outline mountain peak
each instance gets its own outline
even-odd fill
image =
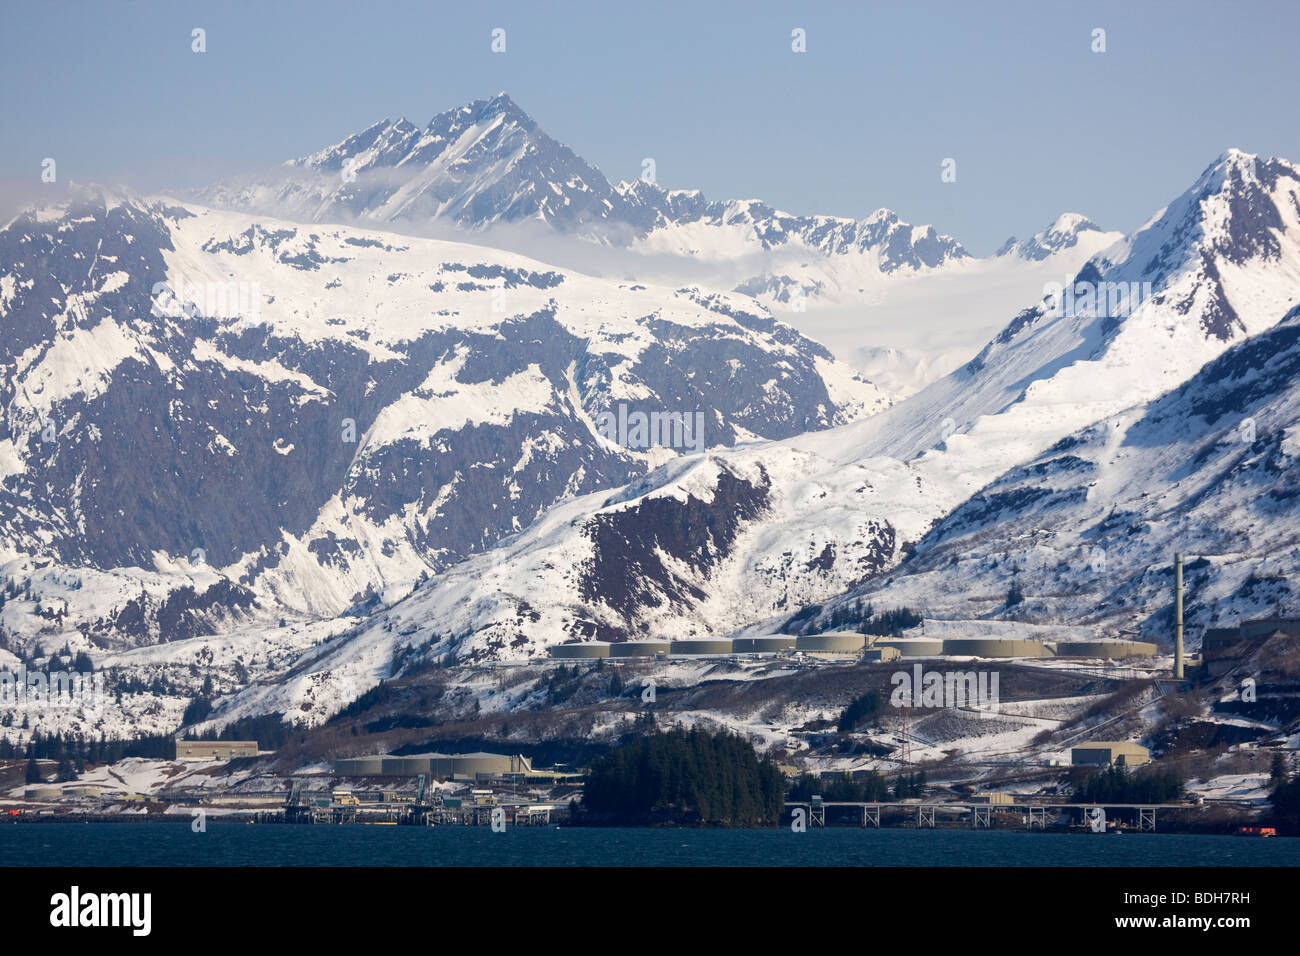
[[[1300,168],[1283,159],[1262,157],[1231,147],[1204,169],[1194,184],[1134,235],[1127,243],[1148,272],[1174,272],[1185,262],[1200,263],[1199,268],[1217,271],[1217,266],[1204,264],[1208,256],[1238,265],[1258,257],[1275,261],[1282,255],[1300,206]],[[1222,329],[1230,325],[1227,307],[1219,308],[1225,318],[1214,327]]]
[[[1193,188],[1194,192],[1218,191],[1231,182],[1252,182],[1257,180],[1257,172],[1262,160],[1259,156],[1234,147],[1224,151],[1204,170]]]
[[[535,126],[534,120],[504,91],[500,91],[494,96],[488,99],[474,101],[466,108],[478,116],[486,118],[504,114],[512,115],[521,120]]]
[[[1230,165],[1253,165],[1259,158],[1258,154],[1253,154],[1236,147],[1228,147],[1217,159],[1213,166]]]
[[[1261,190],[1271,194],[1280,179],[1300,179],[1300,168],[1287,160],[1276,157],[1266,158],[1234,147],[1224,151],[1202,173],[1188,193],[1202,200],[1213,194],[1229,191],[1239,194],[1251,191]]]
[[[1019,240],[1012,235],[996,252],[995,256],[1015,255],[1029,261],[1041,261],[1063,250],[1072,248],[1078,244],[1081,232],[1102,232],[1099,226],[1082,214],[1067,212],[1058,216],[1050,225],[1027,240]]]

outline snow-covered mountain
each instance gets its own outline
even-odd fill
[[[1076,247],[1086,233],[1103,232],[1096,224],[1082,215],[1075,213],[1065,213],[1058,217],[1048,228],[1026,240],[1018,240],[1013,236],[997,251],[996,256],[1014,255],[1027,260],[1038,261],[1052,256],[1064,250]]]
[[[1185,618],[1189,647],[1194,650],[1204,629],[1300,609],[1300,496],[1294,472],[1300,461],[1300,306],[1277,325],[1228,350],[1171,393],[1083,428],[996,480],[957,508],[926,536],[895,573],[850,596],[882,606],[924,606],[939,617],[1077,623],[1167,644],[1173,632],[1173,554],[1185,554]],[[1011,608],[1005,606],[1013,581],[1024,599]],[[848,601],[828,604],[826,616]]]
[[[867,377],[876,376],[897,394],[913,393],[967,361],[1000,327],[1008,312],[1036,296],[1047,281],[1064,282],[1091,256],[1121,237],[1069,212],[1026,241],[1011,240],[994,256],[976,259],[957,240],[928,225],[912,225],[885,208],[861,218],[829,215],[791,215],[757,199],[712,200],[693,189],[668,189],[647,178],[614,182],[548,134],[505,93],[438,114],[426,127],[387,118],[316,153],[288,161],[279,170],[214,185],[195,194],[202,204],[303,222],[344,223],[418,233],[457,230],[466,237],[588,272],[655,284],[731,289],[754,298]],[[594,260],[593,244],[606,251]]]
[[[1136,232],[1088,261],[1065,291],[1024,309],[964,368],[880,415],[829,431],[675,460],[621,491],[578,498],[552,510],[528,530],[430,582],[347,639],[312,653],[294,681],[259,698],[259,706],[286,711],[307,703],[314,713],[326,713],[407,661],[539,657],[549,644],[571,640],[704,635],[774,627],[801,607],[869,586],[901,561],[974,495],[1021,462],[1067,454],[1072,435],[1096,425],[1097,455],[1116,452],[1107,427],[1143,417],[1146,406],[1204,373],[1209,381],[1257,351],[1241,348],[1219,366],[1211,364],[1235,345],[1270,332],[1300,301],[1300,173],[1291,164],[1230,150],[1209,167],[1193,186]],[[1112,430],[1169,447],[1132,449],[1137,461],[1188,454],[1172,406],[1153,406],[1162,426]],[[1222,510],[1213,516],[1228,537],[1248,534],[1255,516]],[[1020,488],[995,504],[1008,515],[1032,506],[1035,492]],[[1282,535],[1300,518],[1283,498],[1267,506]],[[1285,424],[1262,412],[1267,441],[1289,442]],[[1145,593],[1145,614],[1155,613],[1166,596],[1155,586]],[[930,589],[964,587],[938,570],[927,581]],[[1208,400],[1204,388],[1188,385],[1189,408]],[[935,608],[941,598],[908,591],[909,599]],[[1172,527],[1167,537],[1152,537],[1156,550],[1178,537]],[[1285,369],[1260,382],[1285,383]],[[1063,503],[1088,494],[1076,488]]]
[[[300,222],[351,222],[376,225],[444,220],[470,229],[534,219],[563,232],[603,233],[606,229],[645,226],[638,209],[613,188],[601,173],[563,145],[552,139],[504,93],[438,114],[424,129],[405,119],[383,120],[312,155],[288,161],[278,175],[252,177],[219,184],[200,192],[198,198],[207,204],[269,214]]]
[[[752,294],[711,292],[708,284],[601,278],[508,252],[351,225],[302,225],[249,212],[109,195],[21,216],[0,233],[0,308],[9,334],[0,357],[0,520],[5,574],[31,587],[0,610],[10,646],[25,652],[35,640],[113,649],[120,666],[182,675],[199,654],[231,694],[221,715],[279,712],[318,722],[381,678],[431,663],[538,658],[555,642],[758,632],[779,625],[802,608],[870,595],[951,615],[996,617],[1010,559],[1037,621],[1136,628],[1156,637],[1165,597],[1159,565],[1190,522],[1214,522],[1214,532],[1182,547],[1223,556],[1198,584],[1232,611],[1289,599],[1260,562],[1285,547],[1295,523],[1278,464],[1292,453],[1286,370],[1300,287],[1300,171],[1231,149],[1138,231],[1118,238],[1073,215],[989,260],[975,260],[884,213],[862,221],[788,217],[759,203],[713,203],[641,183],[610,188],[639,226],[624,255],[686,254],[749,274]],[[560,232],[607,226],[617,205],[551,204],[545,189],[521,185],[499,206],[474,204],[500,175],[477,176],[504,149],[513,183],[554,183],[514,105],[500,99],[435,119],[435,135],[391,123],[291,167],[294,175],[364,168],[410,185],[338,214],[346,194],[274,194],[304,220],[435,215],[478,228],[534,217]],[[1037,282],[973,358],[898,404],[762,305],[865,295],[854,276],[870,276],[894,290],[933,277],[986,290],[1001,268],[1009,291]],[[1115,610],[1082,616],[1087,584],[1052,592],[1056,564],[1037,571],[1018,558],[1025,535],[1043,530],[1058,555],[1087,544],[1147,580],[1106,599]],[[1236,417],[1253,394],[1260,463],[1235,466],[1214,451],[1231,426],[1221,413],[1182,433],[1174,425],[1219,400]],[[704,442],[629,440],[629,413],[704,416]],[[955,548],[965,548],[977,592],[965,607],[940,595]],[[1094,516],[1105,503],[1079,481],[1102,472],[1124,509]],[[1149,535],[1142,547],[1091,543],[1090,527]],[[1266,517],[1273,525],[1254,553],[1228,547]],[[1176,472],[1186,457],[1242,476],[1216,485],[1202,467]],[[419,174],[436,167],[465,186],[458,198]],[[1164,490],[1163,511],[1140,499],[1143,482]],[[1253,378],[1240,370],[1269,357],[1271,371]],[[980,310],[957,294],[951,316]],[[753,263],[782,266],[767,285]],[[812,263],[797,276],[780,257]],[[1268,501],[1243,507],[1248,490]],[[719,242],[691,247],[694,233]]]
[[[474,230],[535,220],[559,232],[637,248],[644,252],[732,259],[751,251],[794,245],[826,255],[871,254],[881,272],[932,267],[968,256],[959,243],[928,226],[912,227],[884,208],[864,219],[789,215],[757,200],[709,201],[697,190],[666,190],[647,178],[613,184],[598,170],[548,134],[503,91],[494,97],[440,113],[424,129],[404,118],[381,121],[311,155],[287,161],[278,173],[216,184],[197,193],[204,204],[267,214],[296,221],[419,225],[441,220]]]
[[[781,274],[781,281],[751,279],[735,286],[770,305],[773,311],[831,349],[836,356],[896,395],[910,395],[957,369],[972,358],[1025,302],[1037,299],[1050,284],[1067,284],[1086,261],[1124,237],[1121,233],[1083,227],[1087,219],[1068,213],[1029,240],[992,257],[954,259],[937,268],[883,273],[864,256],[811,257],[770,266]],[[800,290],[804,298],[798,301],[791,290]]]
[[[918,271],[970,257],[967,251],[950,236],[940,234],[931,226],[912,226],[887,209],[879,209],[864,219],[815,215],[794,217],[758,200],[708,201],[697,191],[665,190],[651,183],[619,183],[618,191],[636,205],[651,212],[649,231],[632,243],[635,250],[646,253],[663,253],[707,259],[733,260],[789,247],[806,255],[839,256],[867,256],[878,272],[887,274],[902,270]]]
[[[62,207],[24,213],[0,232],[0,310],[6,334],[0,346],[0,564],[21,583],[49,563],[117,598],[83,606],[77,591],[47,579],[43,596],[66,610],[57,623],[64,630],[139,643],[191,635],[205,615],[245,613],[334,615],[383,595],[391,600],[425,577],[526,526],[559,500],[624,483],[667,459],[739,442],[785,437],[850,421],[885,407],[887,397],[743,295],[604,281],[480,247],[338,227],[312,227],[161,201],[102,194]],[[9,635],[30,636],[35,601],[6,608],[0,621]]]

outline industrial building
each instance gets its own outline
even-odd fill
[[[969,803],[976,804],[1003,805],[1013,805],[1015,802],[1015,798],[1012,794],[1004,792],[988,792],[972,794],[968,799]]]
[[[1204,633],[1201,644],[1201,657],[1206,674],[1210,678],[1218,677],[1235,667],[1239,661],[1254,652],[1269,638],[1280,635],[1292,638],[1300,637],[1300,619],[1273,617],[1242,622],[1237,628],[1211,628]]]
[[[259,751],[257,741],[209,741],[177,740],[177,760],[215,761],[232,759],[238,757],[256,757]]]
[[[1102,765],[1136,766],[1150,762],[1150,754],[1147,748],[1132,742],[1105,742],[1099,741],[1079,745],[1071,749],[1071,761],[1074,766],[1093,766]]]

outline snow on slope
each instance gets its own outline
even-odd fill
[[[406,120],[382,121],[331,146],[287,163],[276,174],[216,185],[197,193],[201,203],[305,222],[348,222],[420,233],[442,224],[495,247],[540,250],[537,257],[588,272],[661,285],[727,288],[752,296],[789,324],[829,347],[836,357],[897,395],[911,394],[970,359],[1016,308],[1040,296],[1045,281],[1065,282],[1087,258],[1121,237],[1069,212],[1027,240],[1010,239],[994,257],[973,259],[958,241],[928,225],[912,225],[885,208],[862,218],[789,214],[756,199],[711,201],[697,190],[665,188],[644,179],[614,183],[546,133],[505,94],[440,113],[423,129]]]
[[[1079,299],[1054,312],[1046,303],[1024,310],[968,365],[880,416],[829,431],[678,461],[610,498],[589,498],[557,511],[480,563],[432,581],[388,613],[400,641],[378,623],[319,663],[318,687],[364,652],[373,679],[387,673],[397,646],[413,657],[455,654],[519,659],[539,655],[556,640],[725,633],[749,623],[778,622],[801,604],[831,598],[844,581],[862,580],[897,563],[911,543],[985,484],[1081,428],[1142,405],[1190,378],[1230,346],[1279,322],[1300,289],[1300,176],[1290,164],[1229,151],[1208,169],[1192,188],[1131,237],[1088,263],[1078,274],[1079,283],[1151,283],[1117,310]],[[499,591],[476,582],[505,580]],[[339,686],[332,707],[348,700]]]
[[[1030,264],[1048,253],[1059,253],[1057,266],[1068,272],[1099,247],[1095,228],[1082,217],[1063,216],[1052,228],[995,259],[973,261],[959,242],[929,226],[915,226],[884,208],[863,218],[789,214],[757,200],[709,200],[697,190],[667,189],[643,180],[611,184],[600,172],[550,137],[504,93],[438,114],[424,130],[406,120],[384,120],[331,146],[285,164],[277,172],[219,184],[197,192],[197,200],[207,205],[302,222],[342,222],[421,233],[447,226],[499,248],[546,249],[539,258],[649,283],[731,288],[754,297],[861,370],[886,350],[907,348],[905,375],[892,364],[869,364],[910,391],[966,360],[987,338],[987,325],[1042,284],[1016,281],[1016,291],[964,323],[968,332],[933,356],[923,337],[901,342],[891,321],[901,306],[911,316],[930,311],[928,293],[916,298],[917,281],[896,293],[891,279],[916,279],[978,262],[980,270],[955,269],[953,280],[968,290],[1010,280],[1011,263]],[[792,295],[820,309],[816,318],[792,310]],[[940,307],[952,282],[933,284]],[[592,246],[605,248],[601,269],[592,264]],[[887,305],[873,321],[869,306]]]
[[[558,499],[620,484],[688,448],[621,445],[594,430],[599,413],[613,409],[703,416],[705,446],[789,435],[870,414],[888,402],[880,392],[742,295],[605,281],[474,246],[339,227],[311,227],[160,201],[146,202],[101,194],[52,214],[20,216],[0,233],[8,335],[0,354],[4,476],[0,504],[7,554],[52,558],[64,568],[157,568],[192,558],[223,570],[233,596],[306,613],[335,614],[382,591],[403,595],[418,578],[521,528]],[[173,308],[156,289],[164,280],[194,307]],[[221,300],[211,290],[240,288]]]
[[[1235,626],[1240,620],[1300,611],[1300,494],[1293,475],[1300,460],[1300,310],[1298,306],[1277,326],[1243,342],[1210,363],[1182,386],[1150,403],[1093,424],[997,479],[944,519],[895,573],[864,590],[863,598],[890,606],[926,601],[932,613],[964,619],[1010,615],[1025,621],[1074,621],[1168,645],[1173,627],[1173,553],[1185,553],[1187,645],[1195,650],[1206,627]],[[1003,606],[1013,579],[1026,597],[1014,610]],[[960,589],[942,586],[955,579],[963,582]]]
[[[895,395],[907,396],[950,373],[972,358],[1024,303],[1040,297],[1047,283],[1067,284],[1087,260],[1122,237],[1118,232],[1084,231],[1076,242],[1042,258],[1026,259],[1010,253],[986,259],[968,258],[946,263],[941,268],[873,275],[861,261],[847,257],[810,263],[800,271],[792,270],[802,287],[809,290],[802,312],[791,312],[788,303],[773,301],[769,306],[786,321],[828,347],[841,360]]]
[[[548,135],[503,92],[492,98],[443,112],[422,129],[405,119],[383,120],[333,146],[287,163],[277,173],[221,183],[199,192],[198,198],[206,205],[234,208],[304,222],[352,222],[369,225],[443,220],[470,228],[535,219],[559,231],[592,234],[594,229],[616,225],[623,228],[636,214],[598,171]]]

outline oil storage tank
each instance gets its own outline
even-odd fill
[[[1049,657],[1052,653],[1043,642],[1028,639],[990,638],[948,638],[943,641],[943,651],[945,655],[991,658],[1026,658]]]
[[[1098,640],[1096,641],[1060,641],[1055,646],[1055,657],[1066,657],[1112,659],[1155,657],[1159,650],[1154,643],[1124,640]]]
[[[383,774],[383,756],[379,755],[365,756],[339,759],[334,762],[334,770],[337,775],[352,776],[374,776]]]
[[[429,755],[429,772],[432,777],[436,778],[449,779],[453,777],[455,770],[455,757],[447,754],[436,753]]]
[[[550,657],[558,659],[585,659],[608,658],[610,654],[610,644],[606,642],[584,642],[577,643],[554,645],[549,650]]]
[[[777,653],[795,649],[796,639],[793,635],[766,635],[749,638],[737,638],[733,640],[733,653],[739,654],[760,653]]]
[[[902,657],[925,657],[942,655],[944,651],[944,641],[937,638],[902,638],[880,637],[872,640],[870,644],[871,648],[883,648],[887,647],[897,649]]]
[[[847,654],[856,654],[862,651],[865,646],[866,640],[864,635],[852,632],[829,632],[821,634],[796,637],[795,650],[811,653]]]
[[[430,753],[403,756],[400,760],[400,774],[407,776],[413,776],[430,773],[431,761],[439,755]]]
[[[643,640],[610,644],[609,654],[610,658],[651,658],[661,654],[667,655],[670,651],[671,645],[668,640]]]
[[[733,641],[729,639],[683,639],[670,641],[670,653],[674,655],[730,655],[733,651]]]
[[[400,775],[404,773],[404,758],[398,756],[386,755],[382,758],[381,765],[381,773],[385,775]]]
[[[474,779],[480,774],[500,775],[511,771],[511,757],[504,755],[482,752],[450,755],[454,777],[458,779]]]

